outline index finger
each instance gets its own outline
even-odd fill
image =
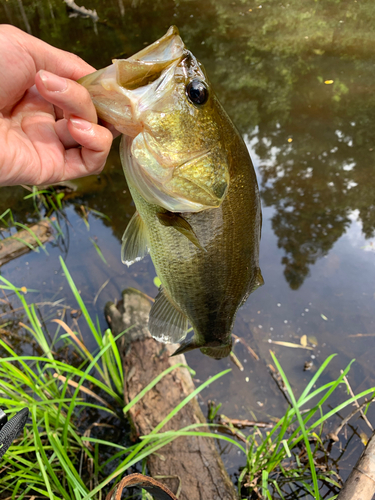
[[[46,70],[61,76],[72,80],[76,80],[85,75],[96,70],[80,58],[74,54],[58,49],[28,34],[13,26],[7,25],[0,25],[0,73],[2,77],[0,92],[0,109],[13,106],[22,96],[25,91],[34,85],[35,74],[40,70]]]

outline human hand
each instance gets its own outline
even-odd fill
[[[98,173],[102,170],[113,139],[112,133],[106,128],[97,124],[97,115],[87,90],[74,80],[96,70],[74,54],[57,49],[38,39],[31,36],[12,26],[0,24],[0,185],[31,184],[37,185],[48,184]]]

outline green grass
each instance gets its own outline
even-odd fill
[[[252,496],[253,492],[265,499],[313,498],[317,500],[323,499],[320,490],[323,485],[329,483],[339,492],[340,486],[338,479],[332,470],[321,471],[317,459],[325,454],[322,435],[324,424],[337,413],[357,400],[366,396],[374,397],[374,387],[346,400],[324,414],[323,405],[328,402],[331,395],[344,381],[353,361],[344,370],[337,379],[314,389],[323,373],[335,355],[329,356],[316,372],[303,392],[298,398],[294,394],[292,388],[284,372],[275,355],[271,352],[272,358],[286,388],[291,403],[284,415],[270,431],[265,432],[257,428],[247,435],[241,433],[246,443],[240,443],[236,439],[216,433],[199,431],[200,425],[193,425],[175,432],[171,431],[153,436],[154,442],[179,436],[205,436],[229,442],[239,449],[244,459],[244,466],[238,479],[238,490],[239,498],[261,498]],[[211,412],[211,418],[217,414],[215,407]],[[334,500],[338,495],[334,494],[327,499]],[[301,452],[308,458],[300,459]],[[243,496],[243,491],[247,489],[247,497]],[[307,408],[307,404],[313,404],[312,408]],[[218,425],[212,422],[210,428]]]
[[[139,395],[125,406],[123,395],[124,375],[117,341],[124,332],[115,338],[109,329],[101,333],[98,318],[92,319],[63,260],[60,259],[61,266],[96,346],[93,352],[88,349],[78,333],[74,331],[61,319],[55,319],[56,331],[50,332],[42,325],[35,305],[26,303],[24,287],[18,288],[0,275],[0,288],[17,296],[21,303],[26,321],[20,324],[34,339],[39,349],[38,355],[19,355],[0,337],[0,346],[3,354],[0,358],[0,404],[11,417],[26,405],[30,409],[31,417],[23,433],[9,449],[1,463],[0,476],[0,491],[13,499],[22,499],[34,495],[50,499],[79,500],[102,500],[109,489],[121,479],[122,475],[136,466],[141,467],[147,457],[180,436],[204,436],[225,441],[240,451],[243,457],[243,466],[238,479],[238,498],[255,498],[253,494],[269,499],[312,498],[321,500],[321,487],[329,483],[338,492],[340,486],[334,471],[320,468],[318,459],[324,456],[323,425],[334,415],[360,398],[374,397],[374,387],[344,401],[329,411],[325,411],[333,393],[344,382],[352,363],[333,381],[319,385],[320,379],[335,355],[328,357],[319,368],[299,397],[295,395],[282,367],[271,351],[271,356],[284,384],[290,403],[283,416],[270,431],[255,428],[247,434],[242,433],[243,443],[234,436],[211,432],[218,426],[214,422],[221,405],[210,407],[209,424],[191,425],[178,431],[163,432],[164,425],[193,398],[201,391],[230,370],[223,371],[202,384],[180,404],[147,436],[143,436],[138,444],[130,445],[124,438],[122,443],[116,437],[112,440],[92,426],[96,419],[105,425],[127,426],[124,416],[166,374],[180,365],[174,365],[155,378]]]
[[[82,432],[92,428],[86,423],[86,419],[103,420],[107,417],[116,423],[115,427],[126,426],[125,415],[161,378],[174,369],[184,366],[193,374],[191,369],[179,363],[167,369],[151,382],[139,395],[125,406],[123,395],[123,383],[124,377],[120,354],[116,342],[125,331],[115,338],[109,329],[102,333],[90,316],[84,303],[62,258],[61,263],[65,275],[97,346],[97,352],[92,354],[76,333],[60,319],[56,319],[57,329],[54,334],[45,331],[40,323],[35,305],[27,303],[22,288],[17,288],[0,275],[0,288],[14,293],[20,299],[28,324],[22,325],[34,339],[41,351],[40,355],[19,355],[4,340],[0,339],[0,347],[4,353],[0,359],[0,407],[4,408],[10,418],[22,408],[28,407],[31,415],[22,435],[12,444],[0,464],[0,494],[13,499],[23,499],[33,495],[54,500],[60,499],[73,500],[103,499],[111,486],[120,480],[123,474],[175,438],[169,437],[155,442],[152,437],[160,432],[168,421],[204,388],[229,371],[225,371],[207,380],[173,410],[152,432],[150,436],[132,446],[109,441],[103,436],[96,436],[91,432]],[[58,345],[65,341],[65,348],[59,350]],[[54,343],[50,345],[47,338],[54,338]]]

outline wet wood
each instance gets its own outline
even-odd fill
[[[361,456],[354,467],[345,484],[338,496],[336,500],[371,500],[375,493],[375,434],[373,434]]]
[[[148,458],[148,468],[151,476],[164,484],[175,494],[180,489],[179,500],[234,500],[238,497],[212,439],[194,436],[178,438]],[[125,400],[130,401],[159,374],[177,362],[186,364],[185,356],[181,355],[171,358],[170,354],[175,350],[176,346],[166,346],[151,338],[147,328],[147,323],[151,302],[139,292],[129,289],[123,292],[123,300],[116,306],[110,302],[106,306],[106,317],[115,335],[134,325],[122,338],[120,344],[125,371]],[[167,375],[130,410],[130,419],[137,436],[147,435],[187,396],[195,389],[191,376],[185,368],[177,368]],[[193,398],[161,431],[178,430],[188,425],[206,422],[197,400]]]
[[[0,241],[0,267],[4,264],[26,253],[39,246],[37,239],[43,244],[51,238],[52,232],[50,225],[47,221],[43,220],[29,227],[29,230],[23,229],[19,231],[14,235]]]

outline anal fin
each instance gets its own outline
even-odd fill
[[[129,266],[135,262],[140,260],[149,253],[147,231],[144,223],[138,212],[135,212],[126,229],[122,238],[121,259],[123,263]]]
[[[156,340],[166,343],[177,343],[184,339],[187,333],[188,327],[188,321],[185,315],[172,304],[163,287],[161,285],[159,292],[151,309],[149,319],[148,327],[151,334]]]

